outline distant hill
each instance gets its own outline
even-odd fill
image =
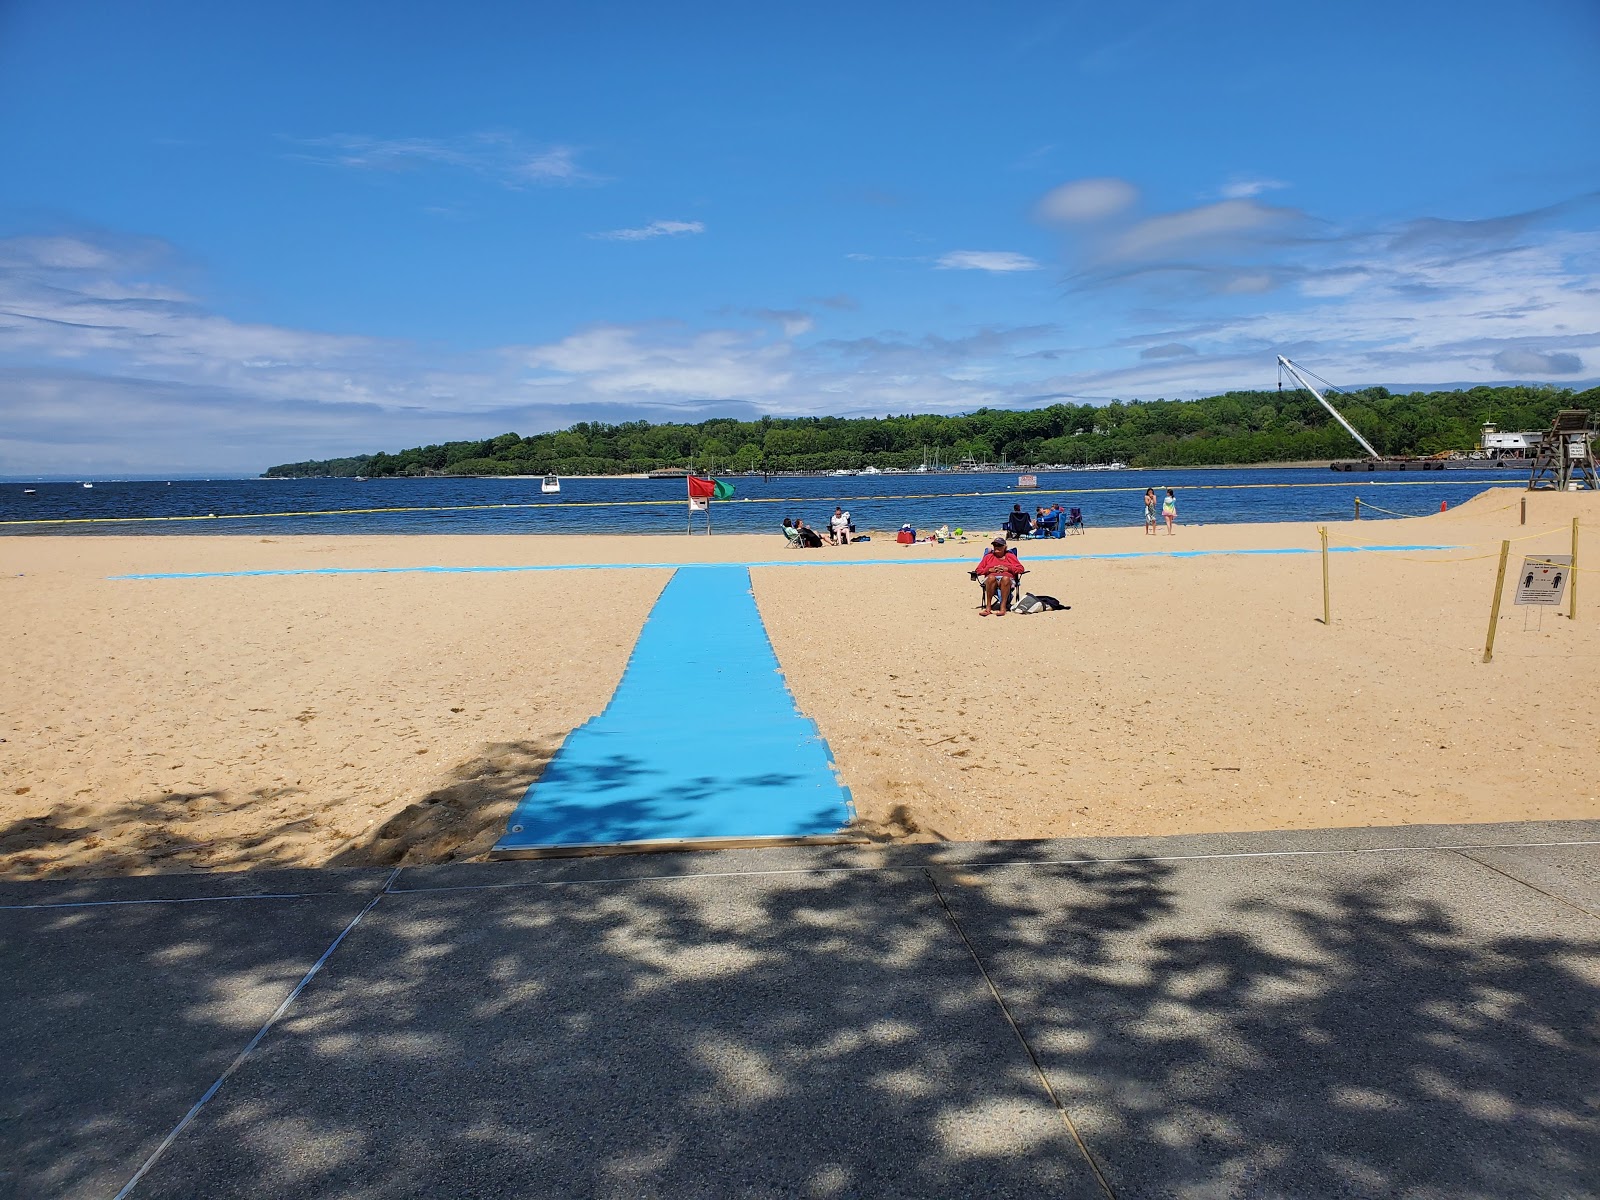
[[[697,424],[579,423],[564,430],[527,436],[507,432],[499,437],[270,467],[265,477],[380,477],[445,475],[620,474],[693,466],[708,472],[914,467],[930,459],[1068,465],[1120,461],[1134,467],[1223,465],[1352,457],[1360,449],[1305,391],[1236,391],[1196,400],[1052,406],[1022,411],[983,409],[961,416],[913,415],[872,418],[813,417],[709,420]],[[1392,394],[1379,387],[1336,396],[1341,413],[1383,454],[1406,455],[1475,448],[1482,422],[1490,419],[1506,430],[1543,430],[1560,407],[1600,408],[1600,387],[1584,392],[1531,384]]]

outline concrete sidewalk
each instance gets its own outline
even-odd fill
[[[0,1053],[0,1197],[798,1196],[1600,1197],[1600,821],[1130,839],[744,851],[362,871],[301,871],[0,886],[0,973],[7,1013]]]

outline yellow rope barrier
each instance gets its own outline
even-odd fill
[[[1523,535],[1516,538],[1508,539],[1513,543],[1545,537],[1555,533],[1567,533],[1566,527],[1555,527],[1538,533]]]
[[[0,521],[0,527],[46,525],[266,519],[292,517],[558,508],[602,508],[655,507],[685,504],[684,497],[669,499],[589,501],[520,502],[470,505],[430,506],[401,506],[327,510],[166,516],[23,519]],[[808,504],[832,498],[875,503],[881,502],[1033,496],[1082,495],[1143,492],[1145,487],[1122,487],[1031,489],[849,497],[826,496],[738,497],[718,503],[759,504]],[[1378,482],[1285,483],[1185,485],[1184,491],[1292,489],[1305,488],[1439,486],[1439,480],[1405,480]]]

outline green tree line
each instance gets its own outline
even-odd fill
[[[1355,457],[1361,450],[1346,433],[1305,391],[1235,391],[1198,400],[1061,404],[1030,410],[983,409],[960,416],[912,415],[865,418],[813,417],[708,420],[697,424],[579,423],[557,432],[499,437],[270,467],[267,477],[311,477],[559,474],[568,476],[631,473],[689,467],[710,473],[915,467],[935,455],[946,465],[964,459],[1025,465],[1080,465],[1118,461],[1134,467],[1224,465]],[[1477,447],[1482,422],[1495,421],[1503,430],[1542,430],[1558,408],[1600,406],[1600,387],[1581,393],[1555,387],[1487,386],[1464,390],[1393,394],[1381,387],[1336,396],[1341,413],[1383,454],[1422,455]]]

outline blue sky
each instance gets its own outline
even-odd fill
[[[1461,2],[811,5],[447,3],[207,3],[10,0],[0,14],[0,473],[256,471],[272,463],[601,420],[964,411],[1075,399],[1183,397],[1275,384],[1279,351],[1337,382],[1398,388],[1525,379],[1583,387],[1600,378],[1600,11],[1592,0]]]

